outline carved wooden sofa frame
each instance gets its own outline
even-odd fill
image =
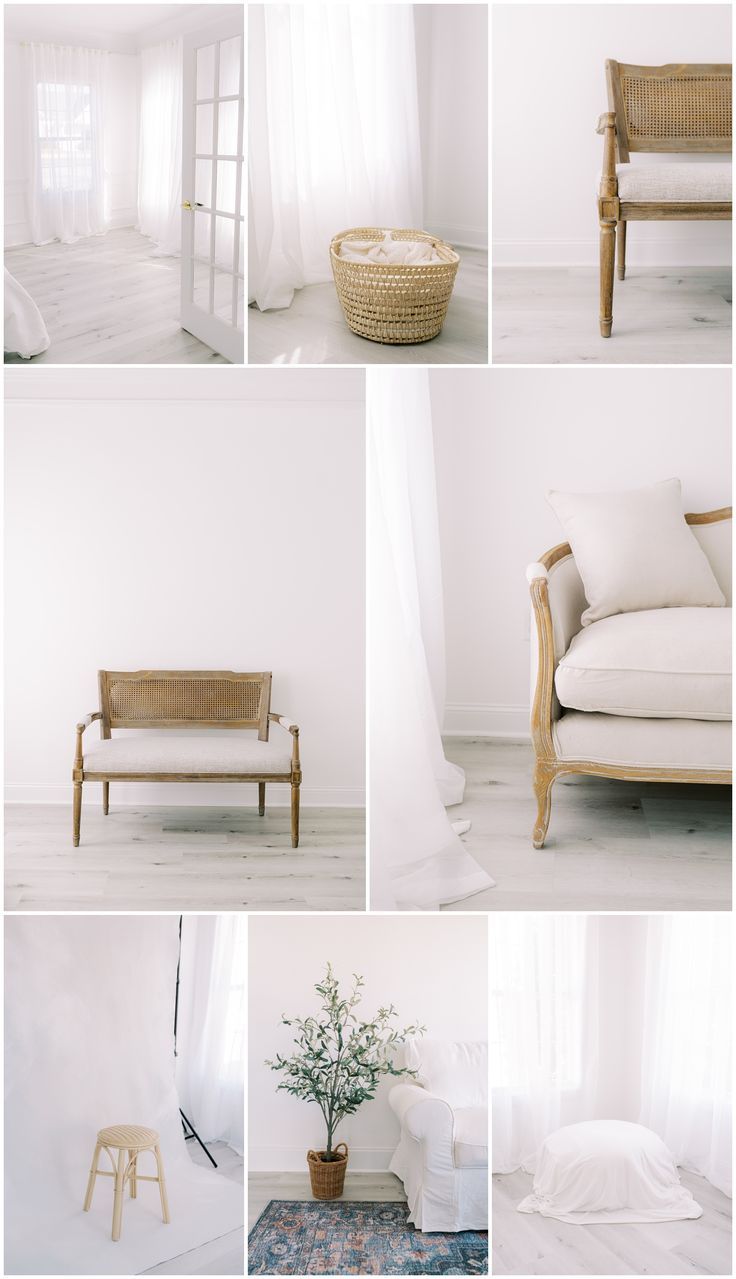
[[[270,672],[246,673],[227,671],[166,671],[143,670],[132,672],[98,671],[100,709],[89,714],[77,724],[73,775],[73,845],[79,846],[83,782],[102,781],[103,814],[109,813],[109,787],[111,781],[168,782],[245,782],[258,784],[259,816],[265,815],[265,792],[267,782],[291,783],[291,846],[297,848],[299,841],[299,807],[301,775],[298,725],[270,710],[272,676]],[[278,724],[292,735],[290,773],[248,772],[244,773],[190,772],[113,772],[87,771],[84,766],[83,733],[94,721],[99,721],[101,739],[110,739],[113,729],[155,729],[178,728],[256,729],[259,741],[268,742],[270,724]]]
[[[618,279],[625,279],[626,237],[627,222],[635,220],[729,220],[732,215],[732,202],[620,201],[616,165],[629,163],[630,152],[663,153],[731,153],[731,90],[732,68],[730,64],[671,64],[653,67],[624,64],[608,59],[606,66],[609,111],[600,116],[596,132],[604,136],[604,151],[598,203],[600,230],[600,332],[603,337],[611,337],[616,237],[618,241]]]
[[[565,543],[552,548],[527,570],[537,637],[537,662],[532,695],[531,730],[535,756],[533,785],[537,803],[537,815],[533,833],[533,847],[540,850],[544,845],[550,820],[552,786],[559,776],[574,774],[584,774],[623,780],[726,784],[732,780],[731,770],[722,769],[715,771],[698,768],[654,768],[645,766],[612,764],[583,759],[562,759],[558,757],[553,730],[563,711],[556,697],[554,682],[556,669],[573,636],[580,628],[580,618],[586,603],[579,578],[578,594],[568,615],[565,638],[556,644],[553,608],[550,598],[550,585],[553,573],[567,560],[574,559],[570,545]],[[732,519],[732,508],[728,507],[703,513],[691,513],[684,516],[689,526],[709,525]],[[558,615],[569,602],[562,600],[558,607]]]

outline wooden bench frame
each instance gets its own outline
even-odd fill
[[[573,555],[570,544],[565,543],[548,550],[532,568],[545,570],[533,575],[530,568],[529,585],[533,612],[536,624],[538,651],[537,673],[531,715],[531,730],[535,756],[533,783],[538,809],[532,840],[534,848],[541,849],[544,845],[550,819],[552,786],[559,776],[574,774],[584,774],[626,780],[727,784],[731,781],[731,772],[696,769],[656,768],[634,765],[620,766],[585,760],[562,760],[557,757],[553,729],[556,720],[554,679],[558,661],[555,651],[553,619],[548,590],[549,571],[562,560]],[[690,526],[710,524],[732,519],[732,507],[701,513],[688,513],[684,518]]]
[[[268,782],[291,783],[291,846],[297,848],[299,841],[299,802],[302,777],[299,750],[299,727],[286,718],[270,711],[272,676],[270,672],[246,673],[227,671],[168,671],[142,670],[133,672],[98,671],[100,709],[89,714],[77,724],[73,773],[73,843],[76,848],[80,840],[82,786],[85,781],[102,781],[103,814],[109,813],[109,786],[111,781],[178,782],[257,782],[260,816],[265,815],[265,789]],[[100,721],[101,739],[109,739],[114,728],[142,728],[210,727],[222,729],[258,729],[258,740],[268,741],[270,724],[277,723],[293,737],[290,774],[250,773],[133,773],[88,771],[84,769],[83,733],[94,721]],[[194,715],[187,708],[188,701],[197,708]]]
[[[606,73],[609,111],[599,117],[597,132],[604,137],[604,152],[598,202],[600,233],[600,332],[602,337],[611,337],[613,312],[614,262],[618,240],[618,279],[625,279],[626,233],[628,220],[730,220],[732,215],[732,202],[675,202],[671,201],[631,202],[619,200],[616,163],[629,163],[630,152],[665,153],[730,153],[732,148],[730,106],[732,64],[670,64],[654,67],[606,61]],[[633,107],[637,94],[642,95],[654,83],[665,86],[663,93],[654,95],[651,106],[644,101]],[[667,102],[667,87],[672,89],[672,102]],[[674,99],[676,89],[679,94],[677,108]],[[723,126],[727,115],[728,130]]]

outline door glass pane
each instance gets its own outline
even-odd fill
[[[196,106],[196,137],[195,148],[196,152],[206,155],[212,155],[213,123],[213,104],[206,104]]]
[[[217,164],[217,211],[235,214],[236,180],[237,161],[231,160],[219,160]]]
[[[228,272],[216,269],[215,276],[214,313],[227,322],[232,324],[233,275]]]
[[[195,201],[204,205],[208,208],[211,206],[211,189],[212,161],[209,159],[197,159],[195,162]]]
[[[194,216],[195,218],[194,241],[194,256],[209,261],[210,255],[211,216],[208,212],[196,211]]]
[[[237,312],[237,325],[238,329],[243,329],[244,323],[244,281],[239,278],[238,283]]]
[[[237,36],[220,43],[220,60],[219,97],[239,94],[240,88],[241,37]]]
[[[232,219],[217,217],[216,222],[216,234],[215,261],[218,266],[231,271],[233,262],[234,232],[235,223]]]
[[[239,155],[237,126],[238,122],[238,109],[239,105],[237,101],[219,103],[219,112],[218,154],[223,155]]]
[[[204,311],[209,313],[209,302],[210,272],[209,268],[206,264],[195,261],[193,264],[193,301],[195,305],[201,307]]]
[[[200,100],[215,97],[214,86],[214,73],[215,45],[213,44],[197,49],[196,81],[196,98]]]

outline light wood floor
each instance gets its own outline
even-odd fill
[[[253,364],[486,364],[488,357],[487,319],[488,302],[487,252],[461,248],[461,261],[443,329],[436,339],[416,345],[389,346],[371,342],[356,335],[347,327],[333,283],[309,286],[297,291],[290,308],[261,312],[253,305],[248,310],[248,363]]]
[[[308,1172],[303,1173],[248,1173],[248,1227],[249,1233],[270,1200],[311,1200],[312,1196]],[[343,1198],[350,1201],[407,1202],[402,1182],[390,1172],[355,1172],[347,1170]]]
[[[704,1210],[702,1218],[690,1221],[628,1225],[575,1225],[516,1211],[516,1205],[531,1189],[533,1177],[522,1172],[493,1176],[493,1274],[546,1275],[731,1275],[731,1204],[727,1197],[697,1175],[681,1172],[681,1179]]]
[[[241,1227],[205,1244],[140,1273],[178,1275],[210,1274],[223,1275],[242,1275],[245,1243],[245,1230]],[[244,1186],[244,1160],[223,1142],[212,1142],[209,1147],[218,1165],[217,1173],[239,1184]],[[192,1160],[202,1166],[212,1167],[196,1142],[192,1140],[186,1144]]]
[[[6,362],[26,364],[227,363],[224,359],[180,327],[180,259],[152,256],[152,242],[132,228],[120,228],[72,243],[6,249],[5,262],[10,271],[27,290],[41,311],[51,340],[50,349],[28,361],[5,354]]]
[[[531,836],[536,807],[532,792],[533,751],[529,744],[482,739],[447,738],[445,744],[447,756],[466,770],[466,792],[463,804],[448,810],[452,818],[468,818],[473,826],[462,841],[497,883],[495,887],[448,908],[455,910],[728,910],[731,902],[731,802],[730,787],[646,784],[580,776],[559,779],[553,787],[550,829],[545,849],[533,850]]]
[[[493,363],[594,364],[688,364],[731,363],[731,274],[727,268],[634,268],[628,269],[625,281],[615,281],[613,308],[613,335],[609,340],[599,337],[598,268],[528,268],[496,267],[493,274]]]
[[[80,847],[71,847],[71,807],[60,805],[9,805],[6,814],[5,869],[7,910],[33,911],[110,910],[291,910],[295,911],[364,910],[364,815],[359,809],[302,809],[299,849],[291,849],[289,809],[273,807],[262,819],[251,809],[113,807],[105,819],[98,804],[83,807]]]

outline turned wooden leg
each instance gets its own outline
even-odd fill
[[[119,1241],[121,1231],[123,1196],[127,1154],[126,1150],[120,1149],[118,1153],[118,1159],[115,1177],[114,1202],[113,1211],[112,1236],[112,1241]]]
[[[133,1150],[128,1151],[130,1174],[130,1198],[134,1200],[137,1196],[137,1182],[136,1178],[137,1166],[136,1167],[137,1152]]]
[[[154,1152],[157,1168],[157,1173],[160,1193],[163,1223],[170,1224],[169,1208],[164,1173],[163,1164],[159,1147],[155,1146]]]
[[[291,844],[292,848],[297,848],[299,843],[299,817],[300,787],[299,783],[292,783],[291,796]]]
[[[624,280],[625,276],[626,254],[626,240],[627,224],[625,220],[620,220],[617,225],[617,274],[619,280]]]
[[[108,815],[109,811],[109,782],[102,782],[102,795],[103,815]]]
[[[538,806],[538,811],[533,833],[533,845],[535,849],[541,849],[544,845],[550,819],[551,803],[551,791],[555,778],[555,772],[550,765],[538,760],[535,766],[533,783]]]
[[[610,337],[612,326],[612,316],[616,221],[600,220],[600,332],[603,337]]]
[[[90,1210],[92,1202],[101,1147],[99,1143],[95,1147],[93,1159],[90,1170],[85,1198],[83,1208],[85,1212]]]
[[[80,841],[81,810],[82,804],[82,782],[74,782],[73,801],[73,846],[78,848]]]
[[[258,805],[259,816],[264,816],[265,812],[265,803],[266,783],[262,782],[258,784],[259,806]]]

